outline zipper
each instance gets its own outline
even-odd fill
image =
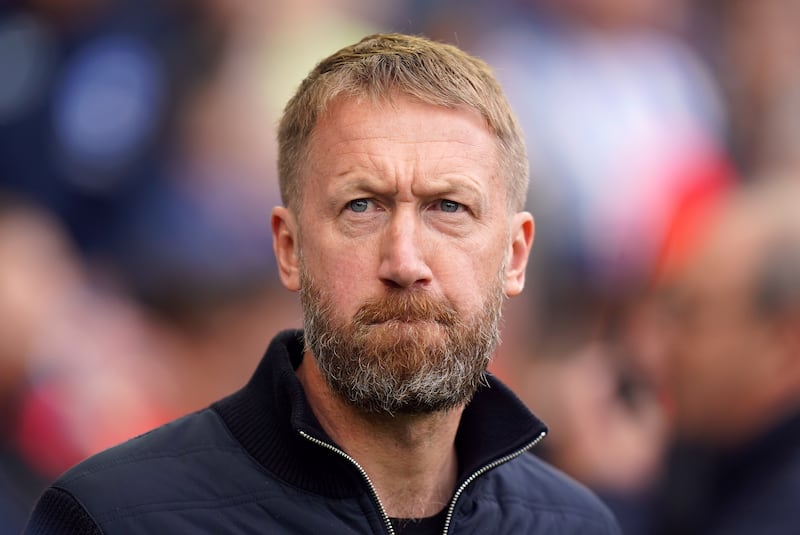
[[[521,455],[539,443],[546,435],[547,431],[542,431],[533,441],[524,447],[514,452],[492,462],[484,466],[476,471],[462,483],[456,491],[451,500],[449,508],[446,517],[443,531],[443,535],[447,535],[455,508],[457,501],[466,488],[476,479],[485,473]]]
[[[377,505],[387,531],[391,535],[395,535],[390,519],[383,506],[379,498],[373,483],[364,469],[354,458],[342,450],[324,441],[318,439],[301,430],[299,432],[301,436],[313,443],[336,453],[351,463],[360,473],[367,484],[373,499]]]
[[[453,495],[446,517],[443,531],[443,535],[447,535],[457,502],[464,491],[473,481],[485,473],[521,455],[538,444],[546,435],[547,431],[542,431],[535,439],[524,447],[514,452],[483,466],[467,478],[459,487]],[[364,469],[354,458],[342,450],[328,443],[318,439],[301,430],[300,435],[311,442],[336,453],[351,463],[358,471],[366,482],[373,499],[377,505],[387,531],[391,535],[395,535],[391,522],[381,502],[373,483]]]

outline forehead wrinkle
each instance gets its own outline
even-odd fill
[[[414,156],[385,158],[383,152],[371,152],[367,150],[353,152],[364,158],[362,162],[350,163],[346,169],[330,175],[329,186],[339,187],[342,193],[366,193],[393,196],[398,196],[403,191],[422,198],[446,195],[466,191],[471,198],[480,200],[481,207],[485,204],[487,193],[475,172],[476,164],[471,158],[458,155],[450,156],[444,153],[437,158],[427,158],[421,161]],[[494,175],[488,175],[488,187],[491,188]]]
[[[467,188],[484,197],[487,193],[477,177],[486,173],[487,187],[495,188],[499,171],[496,164],[487,166],[486,162],[497,162],[497,143],[485,144],[476,139],[473,132],[455,125],[441,136],[410,140],[397,137],[392,131],[385,133],[374,128],[374,124],[365,123],[359,117],[349,118],[334,114],[323,117],[314,132],[312,145],[317,157],[312,157],[314,174],[328,178],[346,177],[352,172],[376,178],[359,182],[395,195],[399,194],[405,183],[409,184],[409,191],[417,192],[439,188],[454,190],[467,183]],[[462,178],[440,179],[443,174]],[[324,130],[328,131],[324,138],[317,135]],[[326,160],[334,165],[328,167],[324,165]],[[436,179],[434,185],[429,186],[431,178]],[[337,164],[349,167],[336,169]],[[420,130],[425,131],[421,123]]]

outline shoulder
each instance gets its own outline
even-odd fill
[[[555,505],[571,506],[577,508],[592,510],[603,507],[602,503],[592,491],[566,474],[532,453],[526,453],[503,467],[499,467],[502,478],[509,480],[512,485],[520,485],[526,489],[526,494],[532,499]]]
[[[478,500],[485,500],[484,509],[489,509],[494,501],[507,513],[514,511],[517,517],[518,525],[530,529],[534,527],[549,533],[590,533],[619,534],[619,529],[616,520],[606,505],[586,487],[534,455],[527,453],[487,473],[476,487],[474,494],[479,496]]]
[[[82,480],[101,477],[105,474],[117,474],[133,467],[137,469],[185,458],[202,458],[205,454],[217,455],[237,448],[218,415],[212,410],[206,409],[180,418],[90,457],[69,470],[57,480],[57,484],[64,486],[78,486]]]
[[[98,521],[111,514],[133,514],[140,510],[151,509],[155,504],[208,503],[253,490],[247,483],[249,475],[253,473],[254,462],[230,435],[221,419],[213,410],[207,409],[181,418],[91,457],[68,471],[53,483],[52,488],[69,494]]]

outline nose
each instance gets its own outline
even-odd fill
[[[395,288],[407,288],[420,285],[424,286],[432,280],[432,273],[424,255],[422,229],[416,215],[411,213],[412,209],[405,212],[396,211],[390,220],[382,236],[379,276],[386,285]]]

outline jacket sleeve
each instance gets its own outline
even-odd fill
[[[102,532],[89,514],[77,500],[69,493],[56,487],[50,487],[41,497],[34,508],[23,535],[64,535],[75,534],[102,535]]]

